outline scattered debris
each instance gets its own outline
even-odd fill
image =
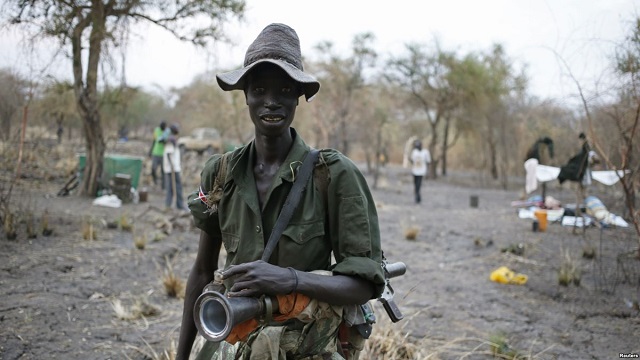
[[[515,255],[522,256],[524,255],[525,247],[523,243],[519,243],[517,244],[512,244],[508,246],[501,249],[501,252],[505,253],[506,252],[511,253]]]
[[[528,275],[520,274],[516,273],[505,266],[501,266],[495,270],[490,274],[490,280],[496,282],[503,284],[509,284],[524,285],[528,279]]]
[[[110,195],[103,195],[94,199],[92,203],[93,205],[100,206],[115,208],[119,208],[122,206],[122,202],[116,195],[112,194]]]

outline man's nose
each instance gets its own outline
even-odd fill
[[[276,108],[280,106],[280,104],[276,97],[272,96],[268,96],[265,98],[264,105],[265,107],[271,109]]]

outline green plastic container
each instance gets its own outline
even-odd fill
[[[137,190],[142,170],[144,157],[116,154],[105,154],[104,158],[102,179],[101,182],[105,184],[118,173],[123,174],[127,174],[131,176],[131,183],[133,188]],[[86,154],[78,154],[79,160],[79,178],[81,179],[86,162]]]

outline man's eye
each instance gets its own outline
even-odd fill
[[[258,93],[262,93],[264,92],[264,88],[262,87],[256,87],[255,89],[254,87],[254,92]]]
[[[283,93],[289,93],[293,90],[289,87],[284,87],[282,90]]]

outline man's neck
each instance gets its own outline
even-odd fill
[[[291,131],[288,131],[281,136],[275,137],[268,137],[263,135],[261,136],[257,135],[255,139],[256,157],[257,163],[268,164],[281,164],[286,158],[293,143],[293,137]]]

